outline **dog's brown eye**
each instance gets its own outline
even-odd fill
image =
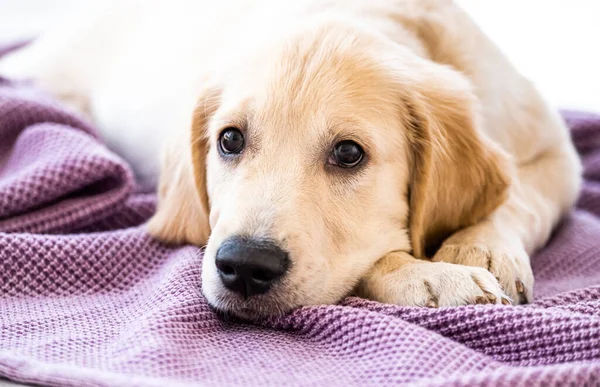
[[[363,149],[356,142],[349,140],[339,142],[335,146],[332,155],[330,158],[330,163],[342,167],[347,168],[351,168],[356,166],[362,161],[364,154]]]
[[[237,128],[229,127],[222,131],[219,140],[219,146],[222,152],[226,154],[237,154],[241,153],[244,147],[244,137],[241,131]]]

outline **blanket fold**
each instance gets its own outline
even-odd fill
[[[326,386],[419,384],[424,385],[600,385],[600,116],[578,112],[564,112],[585,165],[585,185],[577,208],[559,226],[547,247],[533,257],[536,303],[527,306],[479,305],[445,309],[405,308],[350,297],[337,305],[302,308],[282,317],[271,318],[252,325],[215,316],[200,293],[202,251],[195,247],[168,247],[149,238],[142,225],[155,209],[155,196],[137,193],[130,168],[97,139],[93,126],[30,86],[0,79],[0,376],[14,380],[49,385],[88,386],[287,385]]]

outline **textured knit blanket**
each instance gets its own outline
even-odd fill
[[[443,309],[395,307],[355,298],[344,299],[339,305],[302,308],[282,317],[251,324],[219,318],[207,305],[200,292],[202,252],[196,247],[167,247],[149,238],[142,225],[154,211],[155,196],[138,192],[127,164],[103,145],[94,134],[94,128],[30,86],[0,79],[0,377],[34,384],[80,386],[144,386],[225,385],[381,386],[402,384],[437,385],[600,385],[600,117],[581,113],[565,113],[585,165],[585,185],[577,208],[563,221],[546,248],[533,258],[536,302],[529,306],[480,305]]]

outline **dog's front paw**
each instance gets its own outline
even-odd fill
[[[471,304],[511,304],[510,300],[503,292],[498,282],[491,273],[482,268],[464,266],[441,262],[436,263],[427,261],[414,260],[394,270],[386,272],[379,270],[372,275],[364,279],[361,285],[361,295],[382,302],[407,306],[447,307]]]
[[[533,275],[529,261],[529,256],[521,245],[509,239],[501,239],[473,234],[467,229],[454,235],[447,240],[433,258],[434,262],[445,262],[478,267],[487,269],[497,279],[505,293],[517,304],[522,304],[531,302],[533,298]]]

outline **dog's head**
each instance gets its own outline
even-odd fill
[[[202,280],[203,292],[212,306],[242,317],[253,317],[284,312],[298,306],[336,302],[353,289],[366,271],[388,252],[402,250],[421,258],[431,254],[447,235],[488,215],[504,198],[509,179],[504,173],[506,157],[477,131],[476,99],[468,83],[458,72],[424,59],[382,37],[339,23],[326,23],[307,32],[301,32],[244,58],[243,62],[225,69],[219,78],[204,89],[194,111],[190,132],[168,150],[162,171],[158,212],[148,225],[153,235],[165,241],[206,244]]]

